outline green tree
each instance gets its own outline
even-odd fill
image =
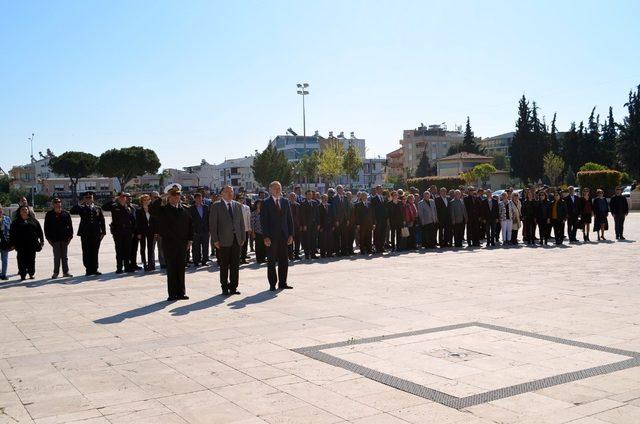
[[[343,155],[342,162],[342,167],[345,173],[350,181],[357,180],[359,172],[363,166],[363,161],[359,155],[357,150],[350,140],[347,150]]]
[[[77,202],[77,184],[79,179],[90,176],[96,172],[97,165],[98,161],[97,157],[89,153],[73,151],[68,151],[50,160],[49,165],[51,169],[54,173],[66,176],[70,181],[74,203]]]
[[[305,178],[307,182],[310,180],[315,181],[318,175],[318,168],[320,160],[319,152],[315,151],[310,154],[303,156],[300,161],[300,165],[301,175]]]
[[[596,117],[595,112],[595,108],[594,106],[588,119],[586,129],[581,122],[581,125],[579,131],[578,158],[578,164],[581,165],[585,163],[598,161],[602,158],[600,146],[600,133],[599,116]]]
[[[532,137],[533,132],[531,110],[524,94],[519,102],[518,109],[518,117],[516,123],[516,130],[510,147],[511,165],[511,175],[525,182],[535,178],[535,171],[532,167],[532,160],[534,147]]]
[[[602,154],[603,156],[601,160],[604,164],[610,168],[618,168],[616,157],[616,147],[618,135],[617,129],[617,125],[614,119],[611,106],[610,105],[608,115],[602,127],[601,135],[602,133]]]
[[[285,187],[291,183],[293,174],[292,166],[282,151],[278,151],[270,142],[265,149],[261,152],[256,151],[254,161],[251,167],[253,171],[255,180],[263,187],[268,187],[271,182],[278,181]]]
[[[602,171],[610,169],[607,166],[592,162],[588,162],[586,163],[580,167],[579,171]]]
[[[7,175],[3,175],[5,176],[0,177],[0,193],[9,193],[10,189],[10,179]]]
[[[480,180],[484,188],[491,175],[497,171],[496,167],[487,163],[483,163],[485,164],[480,164],[475,166],[471,171],[474,176],[476,180]]]
[[[429,162],[428,156],[426,150],[423,150],[415,173],[415,177],[424,177],[432,175],[432,168]]]
[[[501,170],[506,170],[507,168],[507,160],[505,155],[501,153],[496,153],[493,158],[493,165],[496,169]]]
[[[320,159],[318,169],[320,176],[328,183],[334,183],[343,172],[343,163],[344,149],[341,143],[336,140],[329,140],[326,144],[320,155]]]
[[[565,164],[562,158],[551,151],[548,151],[544,156],[543,161],[544,175],[548,178],[551,185],[556,185],[560,176],[561,176],[565,166]]]
[[[98,160],[97,167],[98,172],[104,176],[117,178],[122,191],[126,186],[133,178],[147,174],[156,174],[161,165],[157,155],[153,150],[138,146],[134,146],[118,149],[112,149],[108,150],[101,155]]]
[[[557,128],[556,123],[557,113],[554,113],[553,118],[551,124],[551,129],[549,135],[549,141],[548,150],[556,155],[560,154],[560,147],[557,135]]]
[[[560,155],[564,161],[567,167],[567,175],[573,174],[575,178],[574,170],[579,169],[580,165],[578,155],[578,146],[580,142],[580,137],[577,131],[575,122],[572,122],[569,130],[562,139],[560,145]]]
[[[476,142],[475,136],[470,124],[470,119],[468,116],[467,118],[462,146],[462,151],[470,153],[482,154],[485,152],[479,146]]]
[[[617,152],[619,161],[623,166],[625,171],[629,173],[632,177],[636,179],[640,178],[640,84],[635,92],[630,91],[628,102],[624,104],[628,111],[628,116],[625,117],[620,127],[619,141],[617,145]]]

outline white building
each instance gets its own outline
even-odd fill
[[[254,178],[252,167],[255,156],[247,156],[242,158],[228,159],[221,163],[216,165],[208,164],[204,159],[200,165],[185,167],[185,172],[191,173],[199,178],[199,186],[209,187],[212,191],[217,191],[226,185],[232,185],[236,191],[242,186],[248,193],[254,191],[259,187]]]

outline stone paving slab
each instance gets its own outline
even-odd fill
[[[116,276],[112,239],[106,237],[100,254],[102,277],[49,280],[52,254],[48,246],[38,255],[36,280],[21,282],[15,278],[0,284],[0,423],[200,423],[565,423],[640,423],[640,366],[530,388],[532,381],[636,359],[640,348],[639,243],[640,213],[631,213],[627,222],[628,242],[611,241],[564,247],[455,250],[297,263],[290,268],[291,291],[270,293],[264,268],[251,263],[241,268],[240,296],[220,297],[217,267],[190,269],[187,276],[188,301],[167,304],[165,280],[161,273]],[[529,384],[528,390],[453,408],[362,376],[356,372],[308,357],[302,347],[337,345],[322,351],[371,369],[463,399],[519,384]],[[83,275],[79,240],[74,239],[70,249],[71,273]],[[15,274],[15,256],[11,255],[10,274]],[[448,331],[420,332],[445,327]],[[374,343],[355,343],[376,338]]]

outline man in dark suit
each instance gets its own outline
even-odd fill
[[[454,197],[449,204],[450,219],[452,230],[453,230],[454,244],[456,248],[462,247],[462,243],[465,225],[468,221],[467,212],[462,197],[462,192],[459,190],[454,190]]]
[[[70,213],[81,216],[77,234],[81,239],[83,264],[85,268],[87,276],[94,275],[102,275],[98,270],[98,257],[101,241],[106,233],[106,229],[104,215],[101,208],[94,204],[94,195],[92,191],[88,191],[83,194],[83,199],[80,204],[75,205],[71,208]]]
[[[198,192],[194,194],[194,205],[189,209],[193,223],[193,234],[192,254],[194,266],[202,265],[206,265],[209,257],[209,207],[204,203],[202,194]]]
[[[124,272],[134,272],[135,268],[131,262],[131,254],[134,236],[135,236],[135,211],[127,202],[128,193],[121,192],[116,199],[108,202],[103,205],[102,209],[111,212],[112,220],[110,228],[115,244],[117,268],[115,273],[120,274]]]
[[[306,259],[316,259],[318,232],[320,224],[319,217],[319,203],[313,198],[315,193],[311,190],[306,190],[306,199],[300,205],[300,220],[305,258]]]
[[[623,235],[624,229],[624,223],[625,219],[629,212],[629,208],[627,200],[622,194],[622,188],[619,186],[615,188],[615,195],[610,199],[610,203],[609,207],[614,219],[616,240],[626,240]]]
[[[466,235],[466,239],[468,246],[479,246],[479,241],[480,237],[478,229],[479,229],[479,219],[477,213],[478,208],[477,201],[477,192],[474,187],[469,187],[464,198],[464,204],[467,212]]]
[[[267,248],[268,266],[268,279],[271,291],[275,291],[277,283],[279,289],[291,289],[292,287],[287,284],[288,264],[288,246],[293,243],[294,231],[294,225],[290,207],[288,200],[282,197],[282,189],[281,184],[277,181],[273,181],[269,187],[271,196],[265,200],[261,212],[261,221],[264,237],[264,243]]]
[[[358,237],[360,250],[360,254],[363,255],[372,254],[372,233],[375,229],[374,212],[373,208],[367,197],[367,192],[362,192],[358,193],[359,200],[354,207],[354,211],[356,230]]]
[[[185,300],[190,298],[186,297],[185,284],[186,251],[191,247],[193,236],[193,228],[191,216],[187,206],[183,205],[180,200],[181,194],[180,189],[175,186],[165,196],[166,204],[163,204],[162,198],[158,198],[150,204],[149,209],[151,214],[157,222],[157,230],[163,241],[164,258],[166,265],[168,296],[167,301]]]
[[[336,195],[330,198],[330,207],[334,222],[334,251],[337,256],[344,256],[348,254],[347,241],[347,236],[348,218],[346,206],[347,201],[345,197],[344,187],[341,185],[336,186]]]
[[[387,229],[387,223],[389,218],[388,207],[385,197],[383,195],[383,190],[381,185],[376,186],[374,195],[371,197],[370,201],[373,212],[374,219],[373,240],[376,252],[380,254],[384,252],[384,247]]]
[[[440,247],[450,247],[452,238],[451,229],[451,219],[449,209],[449,200],[447,194],[447,189],[441,186],[439,195],[435,200],[438,219],[438,240]]]
[[[294,227],[294,239],[293,243],[289,247],[289,259],[292,260],[296,259],[300,259],[300,249],[302,233],[301,230],[300,205],[297,200],[297,196],[295,192],[291,192],[288,197],[289,202],[291,210]]]
[[[486,189],[486,197],[480,201],[479,209],[480,227],[484,232],[486,240],[486,246],[495,246],[496,238],[496,223],[498,222],[499,210],[499,205],[497,200],[493,198],[491,190]]]
[[[571,185],[568,189],[568,195],[564,199],[567,209],[567,230],[570,244],[577,242],[576,234],[578,225],[579,213],[578,203],[579,199],[575,194],[575,188]]]
[[[246,241],[246,230],[241,204],[234,200],[233,186],[225,186],[221,193],[221,200],[211,205],[209,223],[211,240],[217,250],[220,269],[220,282],[223,295],[241,294],[237,289],[239,282],[239,268],[241,247]]]

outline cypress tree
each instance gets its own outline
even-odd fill
[[[608,115],[602,127],[602,142],[603,159],[600,161],[609,168],[612,169],[616,169],[619,167],[616,159],[616,146],[618,134],[612,111],[612,107],[610,105]]]
[[[531,153],[531,137],[532,133],[531,122],[531,110],[524,94],[519,101],[518,110],[518,117],[516,123],[516,130],[509,150],[511,158],[510,164],[511,166],[511,175],[518,178],[524,182],[529,181],[532,175],[530,171]]]
[[[579,136],[577,131],[575,122],[571,122],[569,131],[565,134],[560,143],[560,155],[565,162],[567,169],[566,175],[569,175],[571,170],[579,169],[577,153],[579,141]]]
[[[424,149],[421,155],[419,163],[415,173],[415,177],[425,177],[430,175],[431,169],[426,151]]]
[[[557,135],[557,130],[556,123],[557,113],[554,113],[553,118],[551,124],[551,130],[549,136],[549,143],[548,150],[552,152],[557,155],[561,154],[560,153],[560,147]]]
[[[640,84],[635,92],[631,91],[629,94],[629,99],[625,106],[628,110],[628,116],[624,118],[623,122],[620,126],[620,133],[619,140],[617,147],[618,158],[626,171],[634,178],[640,178]]]

